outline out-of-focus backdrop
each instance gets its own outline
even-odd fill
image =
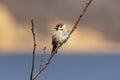
[[[37,50],[40,51],[45,46],[46,46],[48,51],[52,50],[51,49],[51,36],[53,31],[56,24],[62,22],[66,24],[71,31],[71,27],[72,28],[85,5],[88,0],[33,0],[0,0],[0,52],[5,53],[9,53],[18,52],[27,53],[31,52],[33,46],[31,30],[31,25],[30,21],[32,18],[34,19],[36,36],[37,40],[38,47]],[[77,30],[73,33],[71,37],[66,44],[62,47],[60,51],[65,52],[86,52],[93,51],[91,52],[102,51],[100,52],[112,51],[119,52],[120,50],[120,22],[119,24],[120,18],[120,10],[118,9],[120,6],[119,4],[120,2],[119,0],[108,0],[110,1],[104,0],[94,0],[83,17],[78,26]]]
[[[92,4],[89,7],[87,11],[81,20],[77,28],[68,41],[68,42],[61,47],[58,52],[52,60],[51,63],[36,80],[120,80],[120,8],[120,0],[93,0]],[[45,53],[50,53],[52,47],[51,44],[51,37],[55,27],[57,23],[61,23],[61,22],[66,24],[70,30],[73,26],[78,18],[85,5],[89,0],[0,0],[0,80],[29,80],[31,65],[32,58],[33,40],[31,30],[31,22],[30,24],[31,19],[34,19],[36,39],[37,41],[37,46],[35,60],[35,73],[39,69],[40,65],[40,57],[45,45],[47,48]],[[45,57],[44,63],[50,54],[46,54]]]

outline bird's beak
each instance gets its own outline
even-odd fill
[[[56,27],[53,29],[58,29]]]

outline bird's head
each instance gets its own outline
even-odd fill
[[[55,29],[58,30],[62,30],[66,29],[66,25],[62,23],[60,23],[56,25]]]

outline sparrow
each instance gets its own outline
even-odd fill
[[[61,45],[67,41],[69,37],[69,33],[70,33],[68,29],[65,24],[61,23],[59,24],[57,24],[55,28],[55,30],[52,36],[52,44],[53,46],[51,54],[52,53],[56,50],[57,47]],[[54,52],[57,53],[57,52],[58,51]]]

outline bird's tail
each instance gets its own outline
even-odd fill
[[[54,50],[56,54],[58,52],[56,51],[55,51],[57,47],[58,46],[53,46],[51,53],[52,55],[54,52]]]

